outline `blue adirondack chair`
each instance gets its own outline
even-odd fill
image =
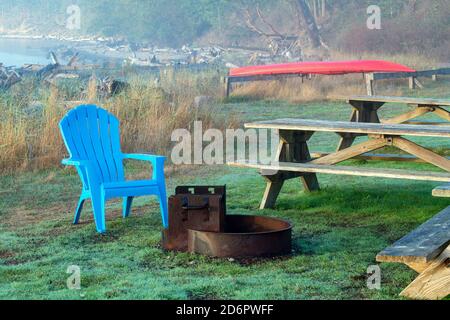
[[[123,198],[123,214],[124,218],[129,216],[132,203],[134,197],[148,195],[156,195],[159,199],[163,225],[167,228],[168,224],[167,201],[164,168],[165,157],[151,155],[125,154],[121,152],[119,122],[117,118],[106,111],[94,105],[82,105],[71,111],[60,121],[60,128],[65,144],[70,155],[70,159],[62,160],[63,165],[75,166],[77,170],[83,185],[82,191],[75,214],[74,224],[78,223],[84,202],[90,198],[92,202],[96,227],[99,233],[106,233],[105,212],[105,204],[108,199],[115,198]],[[153,175],[149,180],[137,181],[125,181],[123,161],[126,159],[140,160],[151,162],[153,169]]]

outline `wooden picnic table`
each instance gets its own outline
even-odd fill
[[[319,184],[316,173],[403,179],[446,182],[450,183],[450,160],[403,137],[406,136],[437,137],[450,138],[450,126],[435,126],[347,122],[294,119],[271,120],[245,124],[245,128],[279,130],[280,140],[275,160],[270,164],[251,163],[247,161],[238,161],[228,165],[253,168],[261,170],[261,175],[267,180],[267,185],[260,209],[273,208],[280,192],[286,180],[297,178],[301,179],[306,190],[311,191],[319,190]],[[344,161],[357,158],[369,152],[380,149],[390,145],[443,170],[446,172],[435,172],[389,169],[368,168],[349,166],[335,166]],[[333,132],[341,136],[352,134],[364,135],[368,136],[369,140],[333,153],[320,155],[316,157],[312,156],[309,150],[309,141],[315,132]]]
[[[347,100],[353,109],[350,120],[352,122],[375,123],[393,124],[442,125],[450,125],[450,112],[444,107],[450,107],[450,100],[422,98],[404,97],[372,96],[352,96]],[[378,112],[381,107],[388,103],[400,104],[404,104],[414,107],[411,111],[405,113],[390,119],[380,119]],[[344,149],[352,145],[354,141],[360,134],[350,133],[342,138],[338,146],[338,150]],[[429,113],[433,113],[447,122],[412,122],[412,120]]]

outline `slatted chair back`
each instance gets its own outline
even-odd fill
[[[121,153],[119,121],[116,117],[104,110],[94,105],[82,105],[71,111],[61,121],[60,126],[65,144],[72,159],[83,161],[89,161],[91,168],[96,172],[88,174],[97,174],[97,179],[101,182],[115,182],[124,180],[124,171]],[[84,184],[87,185],[87,181],[86,172],[79,172]]]

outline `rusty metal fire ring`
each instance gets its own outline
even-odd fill
[[[196,230],[188,229],[188,251],[191,252],[215,257],[228,258],[262,257],[286,255],[291,253],[292,225],[288,222],[280,219],[258,216],[228,215],[226,219],[225,232],[221,233],[215,232],[208,232]]]

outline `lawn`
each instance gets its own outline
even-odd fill
[[[157,201],[142,198],[137,200],[130,218],[121,219],[121,203],[110,202],[107,211],[108,234],[102,236],[95,232],[90,206],[85,209],[80,226],[71,225],[72,215],[81,187],[80,181],[74,170],[62,168],[0,177],[0,298],[5,299],[399,299],[398,295],[417,275],[401,264],[382,264],[382,290],[369,290],[366,284],[368,267],[375,264],[375,257],[377,253],[449,205],[448,200],[433,198],[430,190],[439,184],[371,178],[343,177],[319,175],[322,191],[311,194],[304,193],[299,181],[290,181],[283,190],[275,210],[256,211],[264,189],[264,182],[255,171],[221,166],[176,167],[168,172],[168,186],[171,193],[178,184],[227,185],[228,212],[238,214],[258,214],[288,219],[294,226],[292,255],[275,259],[233,260],[208,258],[197,255],[164,252],[160,247],[161,223]],[[249,101],[234,99],[220,108],[224,115],[233,114],[242,121],[287,117],[345,120],[349,117],[350,109],[344,102],[318,102],[306,104],[293,104],[277,101]],[[335,148],[338,140],[333,135],[319,134],[311,140],[317,151],[327,151]],[[81,290],[69,290],[66,285],[67,269],[71,264],[81,267]],[[354,161],[353,165],[398,168],[430,169],[427,165]],[[421,139],[426,145],[447,153],[449,149],[447,141],[436,139]],[[130,178],[142,176],[143,167],[132,164],[127,165]],[[400,109],[384,108],[383,116],[399,113]],[[427,93],[438,94],[437,88]]]

